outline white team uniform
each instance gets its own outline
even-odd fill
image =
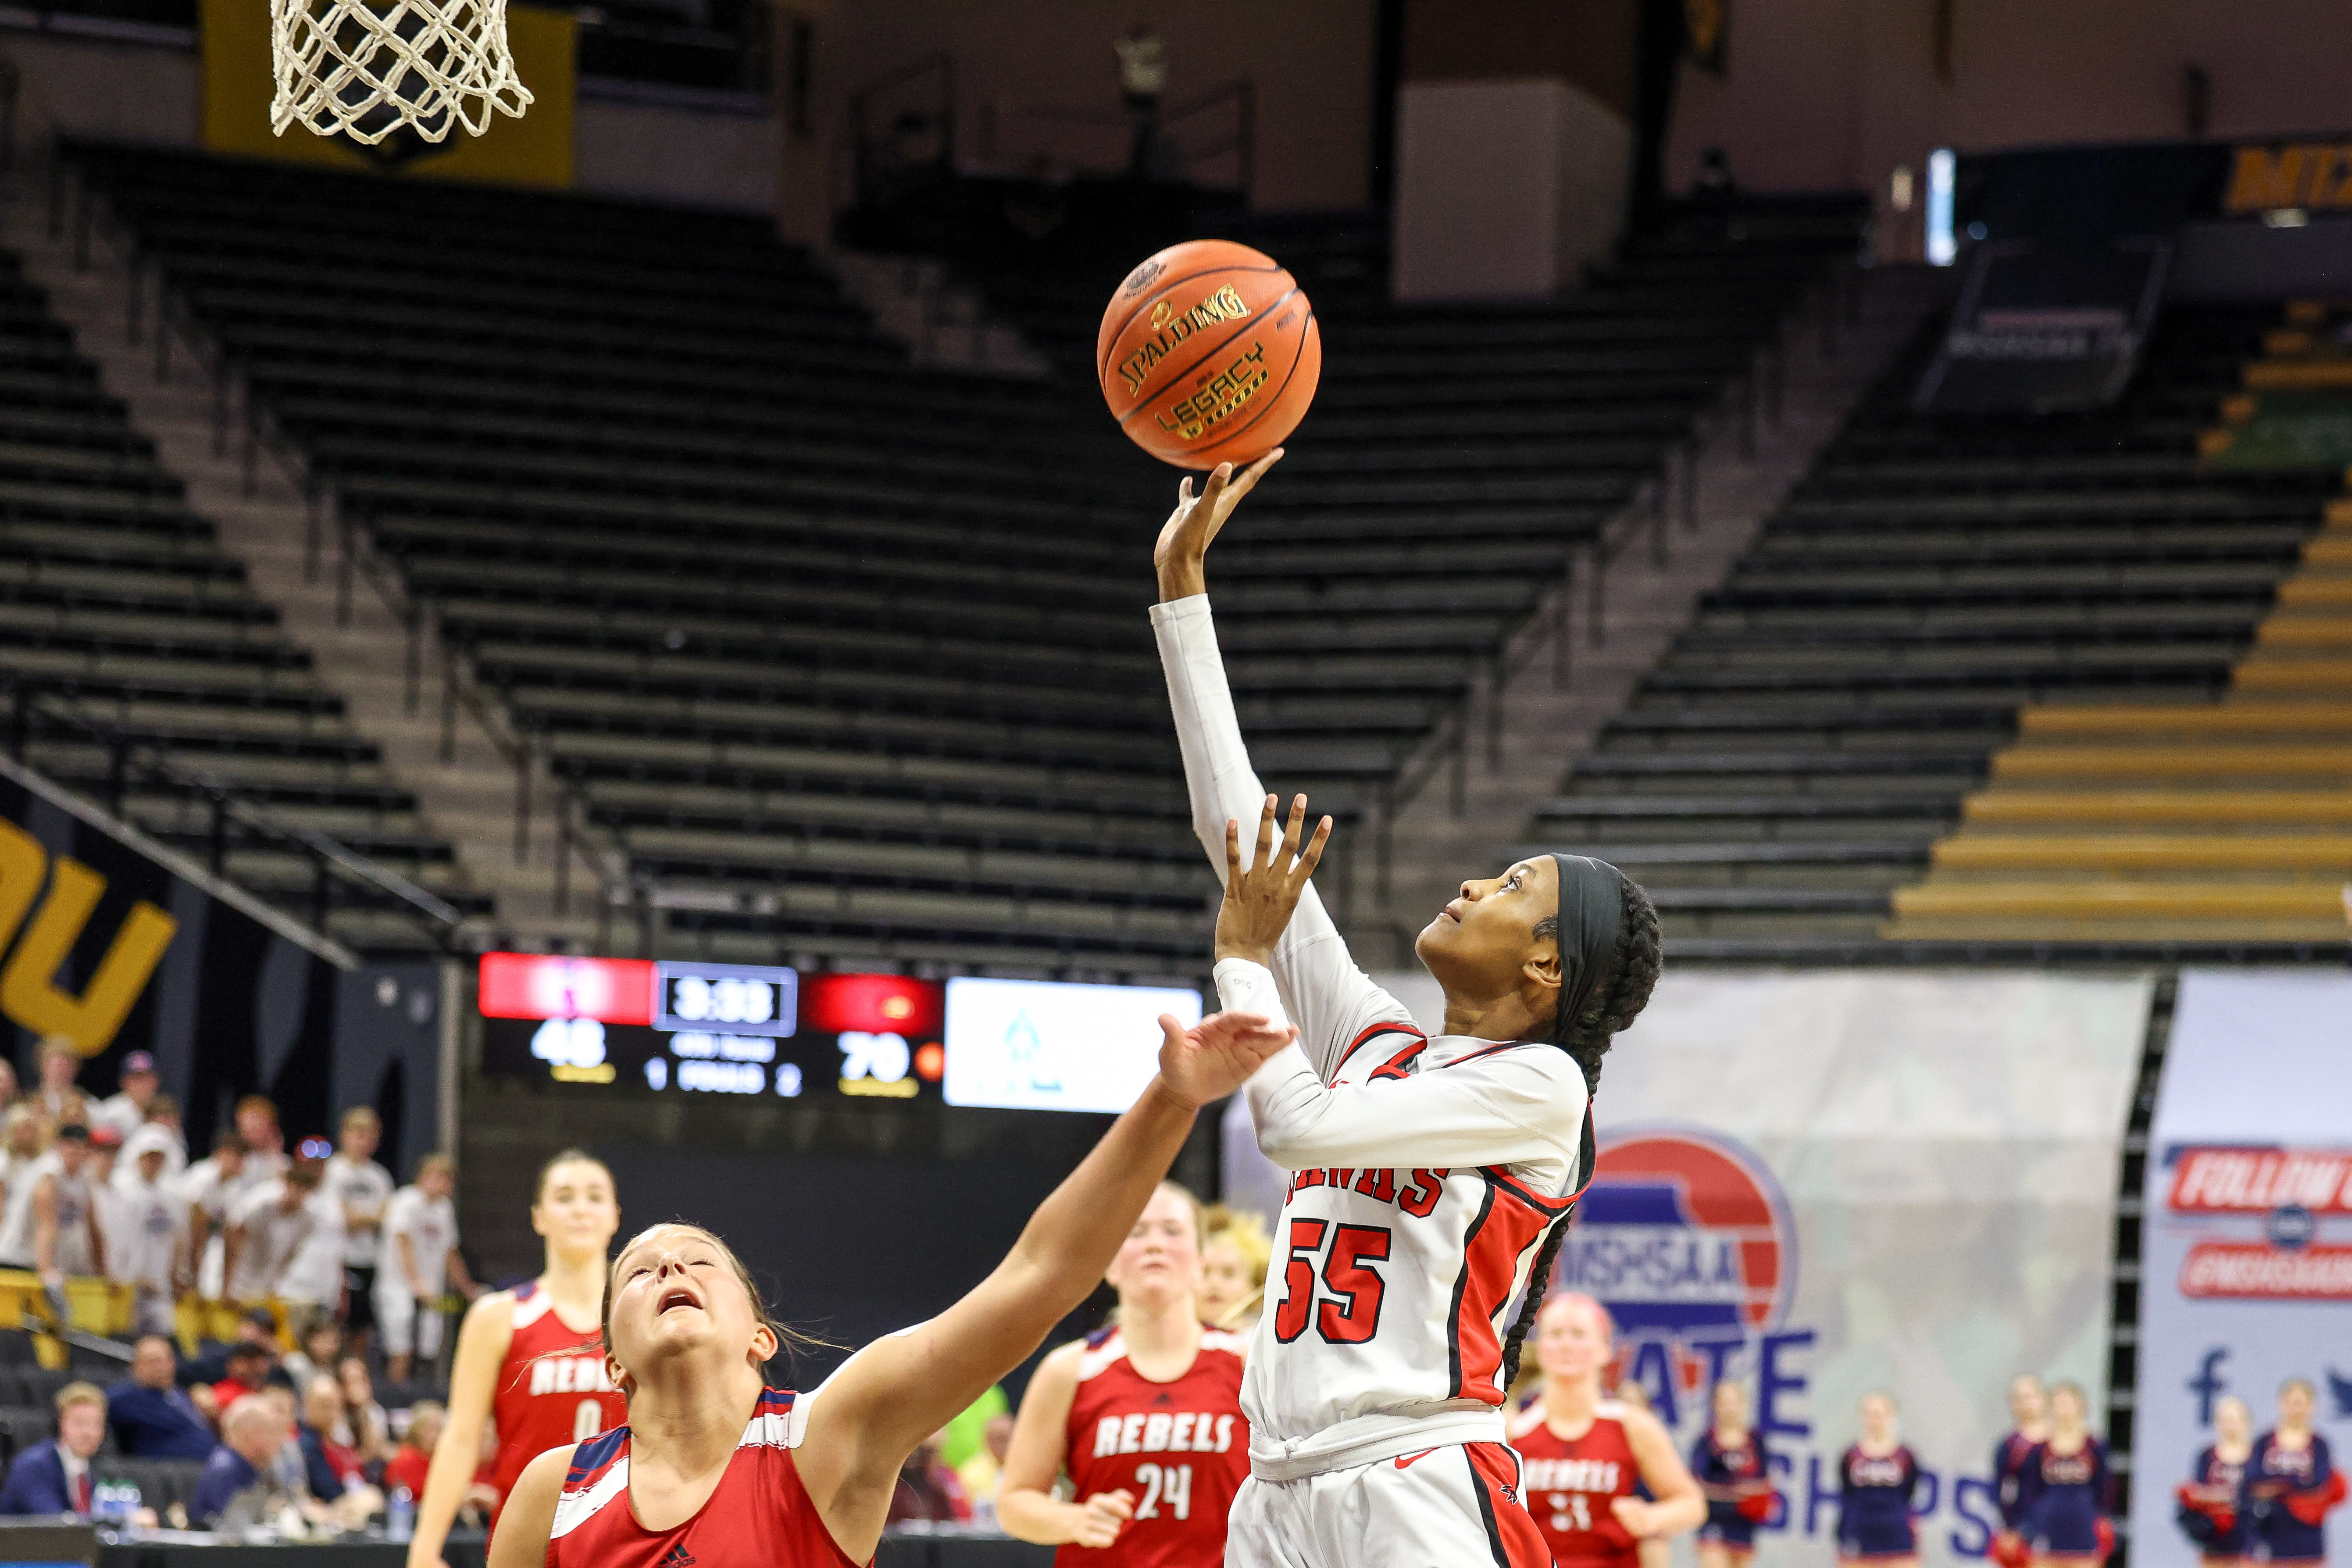
[[[1311,886],[1274,951],[1272,969],[1232,959],[1215,966],[1223,1005],[1297,1023],[1301,1039],[1263,1065],[1245,1088],[1262,1152],[1293,1175],[1281,1210],[1265,1304],[1248,1359],[1241,1399],[1252,1426],[1252,1476],[1234,1503],[1225,1560],[1230,1568],[1334,1568],[1549,1561],[1517,1495],[1517,1464],[1506,1447],[1499,1375],[1508,1313],[1549,1227],[1567,1213],[1592,1163],[1587,1089],[1579,1064],[1551,1044],[1423,1036],[1403,1006],[1360,973]],[[1265,796],[1243,744],[1205,595],[1155,606],[1152,614],[1184,761],[1197,833],[1222,875],[1228,817],[1252,840]]]
[[[449,1198],[431,1199],[413,1184],[396,1192],[385,1210],[383,1257],[375,1277],[373,1303],[387,1353],[419,1355],[429,1361],[439,1353],[444,1318],[436,1304],[446,1287],[447,1258],[458,1241],[454,1205]],[[423,1290],[415,1291],[401,1261],[398,1238],[406,1237]]]
[[[118,1225],[107,1232],[108,1261],[113,1278],[134,1287],[140,1331],[170,1333],[175,1320],[173,1271],[188,1240],[188,1209],[179,1197],[176,1184],[167,1173],[152,1184],[142,1181],[134,1166],[117,1171],[114,1184]]]

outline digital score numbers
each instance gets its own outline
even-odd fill
[[[491,953],[480,961],[479,1010],[484,1019],[482,1067],[486,1072],[568,1085],[639,1088],[649,1091],[797,1097],[814,1090],[888,1099],[936,1095],[944,1069],[941,986],[897,974],[802,974],[781,967]]]

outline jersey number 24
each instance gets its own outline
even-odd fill
[[[1279,1342],[1295,1342],[1312,1326],[1325,1342],[1339,1344],[1364,1343],[1376,1334],[1386,1283],[1371,1266],[1390,1258],[1392,1237],[1390,1228],[1308,1219],[1292,1219],[1288,1232],[1288,1258],[1284,1270],[1285,1295],[1276,1310],[1276,1331]]]

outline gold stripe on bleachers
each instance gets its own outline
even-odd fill
[[[2330,503],[2323,530],[2308,542],[2223,698],[2212,703],[2041,704],[2021,710],[2017,741],[1992,757],[1988,784],[1964,802],[1962,826],[1934,847],[1928,876],[1893,895],[1894,917],[1881,929],[1891,939],[2339,941],[2347,934],[2341,889],[2352,877],[2352,495]],[[2352,388],[2352,360],[2266,362],[2247,367],[2248,388]]]

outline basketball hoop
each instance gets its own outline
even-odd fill
[[[520,118],[533,97],[517,78],[508,43],[504,0],[271,0],[274,84],[270,125],[277,135],[297,121],[320,136],[345,135],[371,146],[407,126],[426,142],[442,142],[454,122],[478,137],[488,128],[493,110]]]

